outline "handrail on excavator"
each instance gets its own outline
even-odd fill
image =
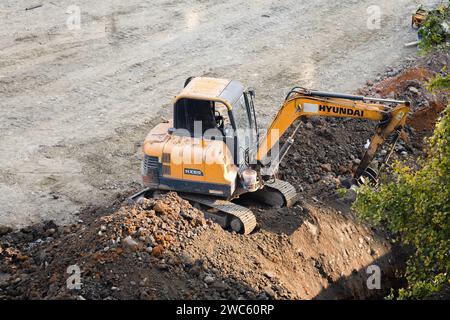
[[[404,104],[409,106],[409,102],[407,101],[391,99],[368,97],[359,95],[355,95],[339,93],[330,92],[322,91],[308,89],[298,86],[291,89],[287,95],[285,101],[289,99],[292,93],[302,94],[306,96],[311,96],[329,98],[335,98],[352,100],[357,101],[368,101],[366,102],[373,101],[371,102],[389,103]],[[300,91],[297,90],[300,89]]]

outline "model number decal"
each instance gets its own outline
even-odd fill
[[[184,173],[190,175],[203,176],[203,172],[202,171],[197,169],[193,169],[185,168],[184,171]]]

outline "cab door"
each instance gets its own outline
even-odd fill
[[[232,107],[232,115],[235,126],[235,161],[239,168],[243,168],[247,167],[248,162],[256,151],[257,147],[257,131],[256,122],[254,117],[254,113],[252,113],[249,98],[245,92],[235,103]]]

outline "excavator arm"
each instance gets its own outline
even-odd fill
[[[367,149],[359,165],[354,174],[354,178],[359,178],[369,166],[379,148],[395,130],[399,135],[405,123],[407,114],[409,110],[409,102],[386,99],[370,98],[362,96],[333,93],[309,90],[303,88],[295,87],[287,96],[281,108],[269,127],[264,138],[258,146],[256,153],[256,159],[259,163],[263,163],[274,146],[278,143],[280,138],[295,121],[301,117],[321,116],[330,117],[338,117],[364,119],[378,121],[378,125]],[[296,131],[295,129],[294,133],[280,150],[278,154],[277,166],[293,142],[293,137]]]

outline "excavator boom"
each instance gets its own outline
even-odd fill
[[[355,172],[355,178],[357,178],[365,171],[375,155],[378,149],[384,142],[388,136],[396,130],[400,131],[404,126],[409,108],[409,102],[388,99],[370,98],[362,96],[308,90],[296,87],[291,91],[274,119],[268,129],[265,136],[259,145],[256,154],[256,161],[263,162],[268,156],[268,154],[279,141],[281,137],[294,122],[301,117],[321,116],[330,117],[340,117],[362,119],[366,119],[379,122],[375,132],[359,166]],[[286,153],[285,150],[277,155],[282,155]],[[289,144],[293,144],[293,140],[286,142]]]

